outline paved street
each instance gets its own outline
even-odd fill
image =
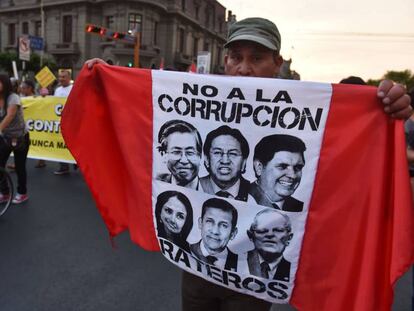
[[[87,188],[79,172],[73,172],[67,176],[54,176],[52,173],[57,164],[51,163],[44,169],[34,169],[34,161],[28,162],[30,200],[24,204],[12,207],[0,220],[0,311],[29,311],[68,310],[93,311],[166,310],[171,311],[180,310],[180,271],[169,263],[158,253],[146,252],[131,243],[127,234],[122,234],[115,239],[116,249],[112,248],[106,229],[97,211]],[[410,311],[410,298],[411,292],[410,275],[406,274],[397,284],[394,311]],[[274,310],[280,311],[292,310],[284,305]],[[155,282],[152,278],[164,281]]]

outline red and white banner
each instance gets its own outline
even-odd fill
[[[389,310],[392,302],[392,285],[414,260],[413,230],[414,226],[402,123],[390,120],[383,112],[374,87],[337,85],[269,79],[228,77],[133,69],[98,65],[91,70],[83,69],[63,111],[62,128],[66,143],[83,172],[111,236],[128,229],[134,242],[147,250],[161,250],[165,257],[183,269],[217,284],[276,303],[290,303],[301,310]]]

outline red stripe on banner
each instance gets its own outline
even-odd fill
[[[152,123],[153,117],[151,72],[147,70],[142,70],[102,65],[95,65],[92,70],[83,68],[69,97],[62,116],[62,133],[67,145],[80,167],[96,202],[98,208],[112,237],[129,228],[132,240],[147,250],[160,250],[156,238],[152,215],[152,188],[151,184],[152,172]]]
[[[369,87],[358,87],[347,85],[334,85],[331,105],[321,151],[318,170],[308,216],[299,265],[291,303],[300,310],[337,311],[361,310],[366,311],[390,310],[393,296],[392,286],[396,280],[409,266],[414,260],[413,230],[414,226],[414,216],[411,198],[402,122],[392,120],[383,113],[380,101],[376,97],[376,89]],[[353,95],[352,101],[348,100],[351,91]]]

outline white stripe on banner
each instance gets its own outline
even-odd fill
[[[332,91],[331,84],[310,83],[273,79],[229,77],[160,71],[153,71],[153,95],[154,129],[153,162],[153,198],[154,220],[158,233],[161,250],[166,258],[183,269],[214,283],[275,303],[287,303],[293,290],[308,209],[312,193],[325,126],[329,110]],[[306,147],[302,157],[302,147]]]

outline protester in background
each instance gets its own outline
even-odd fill
[[[48,94],[49,96],[49,92],[48,88],[42,87],[39,89],[39,95],[41,95],[43,97],[47,96]]]
[[[35,96],[36,95],[35,90],[35,85],[33,81],[29,80],[26,80],[22,82],[20,86],[21,93],[21,97]],[[42,168],[46,166],[46,164],[44,160],[38,160],[36,164],[35,163],[35,168]]]
[[[19,80],[14,77],[11,77],[10,79],[12,87],[12,92],[17,94],[19,95],[20,93]],[[9,163],[8,165],[7,163],[7,168],[12,171],[16,170],[15,169],[15,164],[13,163]]]
[[[18,94],[19,96],[20,92],[20,89],[19,80],[14,77],[11,77],[10,79],[12,87],[12,92]]]
[[[71,78],[71,73],[67,70],[63,70],[59,72],[58,78],[60,86],[56,88],[55,93],[54,91],[54,96],[61,97],[68,97],[72,89]],[[70,173],[69,168],[69,164],[67,163],[60,162],[59,164],[59,168],[55,171],[54,172],[55,175],[62,175]]]
[[[342,79],[339,83],[342,84],[347,84],[360,85],[364,85],[368,84],[361,78],[356,76],[350,76],[347,78]]]
[[[20,92],[22,97],[33,96],[35,96],[36,95],[35,90],[35,85],[33,81],[29,80],[26,80],[22,82],[20,86]]]
[[[23,116],[23,111],[19,97],[13,90],[11,82],[8,76],[4,75],[0,75],[0,161],[0,167],[4,168],[12,150],[14,154],[17,177],[17,193],[12,202],[18,204],[28,200],[27,190],[26,185],[27,181],[26,166],[26,161],[29,148],[29,134],[26,128]],[[1,189],[0,197],[0,201],[4,201],[8,199],[9,194],[7,189]]]

